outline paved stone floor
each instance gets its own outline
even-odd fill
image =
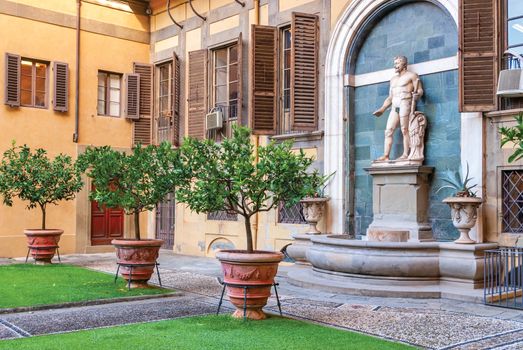
[[[374,335],[411,344],[422,348],[441,349],[523,349],[523,311],[495,307],[444,299],[419,299],[364,297],[310,290],[293,286],[286,281],[287,272],[293,269],[302,269],[306,267],[283,262],[276,280],[280,283],[278,288],[284,315],[291,317],[305,319],[324,324]],[[7,314],[0,315],[0,339],[51,333],[137,322],[141,322],[211,313],[216,310],[221,288],[216,279],[221,273],[219,263],[214,259],[176,255],[169,251],[162,251],[160,260],[160,271],[163,285],[180,291],[179,296],[128,302],[123,309],[121,303]],[[115,256],[111,254],[70,255],[62,257],[62,261],[111,273],[115,271]],[[271,298],[266,310],[274,313],[278,311],[275,299]],[[230,312],[232,306],[226,302],[221,312]],[[58,322],[44,322],[52,318]],[[157,283],[156,276],[151,282]]]

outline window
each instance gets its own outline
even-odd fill
[[[302,224],[306,224],[307,222],[304,217],[303,213],[302,204],[299,202],[294,205],[290,207],[285,207],[284,203],[280,203],[278,213],[278,223]]]
[[[42,108],[47,108],[47,78],[48,64],[46,63],[24,58],[21,59],[20,84],[20,104],[23,106]]]
[[[513,50],[523,55],[523,1],[519,0],[507,0],[507,38],[508,48]]]
[[[238,45],[235,44],[224,48],[213,50],[212,94],[213,107],[219,107],[224,114],[224,120],[228,121],[237,119],[238,115],[239,88]]]
[[[171,137],[170,132],[172,128],[172,118],[173,94],[172,71],[172,61],[157,66],[158,88],[158,96],[157,105],[158,115],[157,140],[158,142],[171,141]]]
[[[319,81],[318,77],[319,51],[319,17],[315,15],[293,12],[291,26],[282,28],[267,26],[253,26],[251,52],[250,56],[251,64],[251,80],[249,87],[251,112],[248,120],[254,134],[266,135],[285,134],[297,132],[310,132],[318,130],[318,91]]]
[[[278,126],[278,134],[291,133],[291,120],[290,116],[291,108],[291,54],[291,28],[288,27],[281,30],[280,71],[280,94],[281,98],[280,107],[280,116]]]
[[[502,191],[502,232],[511,233],[519,233],[523,232],[523,171],[519,170],[507,170],[502,172],[502,185],[501,183]]]
[[[110,116],[115,117],[120,117],[121,85],[122,74],[99,71],[98,74],[98,98],[97,111],[98,115]]]

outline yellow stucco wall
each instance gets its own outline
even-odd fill
[[[0,66],[2,70],[0,77],[0,87],[5,85],[5,52],[16,54],[29,58],[50,62],[47,74],[48,93],[46,109],[26,107],[11,108],[3,104],[0,105],[0,153],[8,148],[12,140],[16,140],[18,144],[27,144],[33,148],[41,147],[47,149],[51,157],[62,152],[76,157],[77,145],[71,140],[74,132],[76,65],[75,55],[76,39],[76,30],[58,23],[52,24],[25,18],[44,10],[72,16],[76,16],[76,0],[20,0],[12,2],[27,6],[18,14],[0,14],[0,30],[3,34],[0,43]],[[131,144],[131,123],[123,118],[98,117],[96,112],[97,100],[97,73],[99,69],[123,73],[132,72],[132,61],[149,62],[150,57],[148,44],[82,31],[81,36],[80,113],[79,144],[108,145],[128,148]],[[26,204],[16,200],[13,207],[0,206],[0,257],[25,256],[26,248],[23,228],[40,228],[41,216],[38,209],[28,211],[24,208]],[[144,17],[137,18],[133,14],[83,2],[82,9],[87,19],[97,20],[90,24],[95,27],[100,23],[100,32],[110,27],[116,32],[126,29],[148,30],[148,20]],[[78,201],[75,200],[48,207],[47,227],[65,229],[60,245],[61,253],[70,253],[78,250],[76,246],[76,219],[78,207]],[[53,80],[51,66],[54,61],[69,63],[69,112],[59,113],[52,110]],[[86,202],[82,204],[83,211],[89,207]],[[55,16],[47,21],[53,21]],[[4,92],[2,87],[2,101]]]
[[[147,33],[149,29],[153,32],[173,25],[165,10],[165,4],[161,1],[150,2],[155,14],[149,19],[145,17],[97,5],[83,1],[82,6],[82,17],[103,32],[111,24],[110,35],[87,31],[81,33],[80,109],[79,144],[72,143],[74,127],[75,47],[75,29],[18,17],[0,14],[0,26],[3,36],[0,46],[3,51],[52,62],[57,61],[69,63],[70,78],[69,89],[69,113],[55,113],[50,107],[46,110],[22,107],[14,109],[0,104],[0,152],[9,147],[11,139],[37,147],[45,147],[52,155],[63,152],[74,156],[87,145],[110,145],[121,148],[131,147],[132,123],[124,119],[98,116],[96,108],[97,92],[97,71],[104,70],[122,74],[132,72],[133,61],[151,63],[151,54],[166,51],[183,44],[186,51],[180,55],[187,60],[187,52],[205,47],[202,38],[236,28],[243,22],[241,16],[248,16],[249,25],[254,23],[254,10],[244,11],[239,15],[232,13],[228,16],[189,31],[177,31],[175,36],[164,38],[151,46],[147,43],[112,37],[126,30]],[[175,251],[186,254],[211,256],[215,253],[209,248],[214,240],[229,240],[238,248],[245,248],[244,224],[241,218],[236,222],[207,220],[207,216],[193,213],[182,204],[178,204],[176,210]],[[49,208],[48,219],[49,227],[59,227],[65,230],[61,245],[61,253],[97,251],[94,247],[89,247],[88,217],[89,205],[85,189],[76,200]],[[23,203],[16,202],[12,208],[0,207],[0,257],[25,255],[26,249],[22,232],[24,228],[38,227],[41,219],[37,211],[27,212]],[[257,221],[256,245],[258,249],[278,249],[290,241],[290,234],[294,232],[304,232],[306,225],[277,224],[277,211],[259,214]],[[31,7],[32,11],[46,10],[72,17],[76,16],[76,0],[18,0],[14,2]],[[192,1],[197,11],[207,16],[214,10],[232,4],[233,0],[197,0]],[[172,1],[172,15],[180,22],[195,16],[191,9],[181,1]],[[145,236],[154,237],[154,214],[144,213],[141,217],[141,229]],[[310,0],[283,0],[278,3],[281,11],[293,10],[294,7],[308,4]],[[331,18],[332,24],[349,1],[332,1]],[[269,4],[260,7],[260,24],[269,25]],[[267,144],[268,137],[259,137],[260,144]],[[0,67],[4,67],[5,56],[0,54]],[[243,33],[244,43],[249,40],[250,35]],[[132,226],[128,217],[125,222],[126,227]],[[4,84],[3,72],[0,76],[0,85]],[[316,154],[316,149],[309,149],[307,153]],[[248,56],[244,55],[244,65],[248,63]],[[189,82],[185,78],[185,92]],[[188,96],[181,96],[184,102]],[[205,28],[210,33],[202,33]],[[185,63],[186,75],[188,67]]]

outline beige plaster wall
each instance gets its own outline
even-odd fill
[[[230,0],[194,0],[195,7],[208,10],[200,12],[209,19],[206,23],[194,17],[191,9],[181,1],[171,1],[171,13],[176,20],[184,25],[183,30],[175,27],[165,11],[166,1],[151,1],[153,12],[151,20],[154,53],[158,58],[159,62],[171,55],[165,53],[173,50],[186,59],[182,66],[185,70],[185,78],[188,72],[188,52],[209,47],[218,47],[217,36],[226,43],[237,38],[237,33],[241,31],[243,36],[244,52],[243,60],[245,73],[247,66],[251,24],[256,23],[255,12],[250,1],[245,9]],[[242,249],[246,248],[244,223],[241,216],[238,221],[221,221],[207,220],[207,215],[193,213],[182,204],[178,204],[176,210],[174,251],[179,253],[204,256],[213,256],[215,252],[211,249],[212,243],[218,240],[222,242],[230,242],[237,248]],[[251,218],[256,249],[279,249],[291,241],[290,233],[305,232],[307,225],[277,224],[277,210],[266,213],[260,213],[257,218]],[[261,6],[259,13],[260,18],[259,25],[288,25],[291,20],[292,11],[307,11],[316,6],[313,13],[317,13],[318,2],[313,0],[282,0],[278,1],[270,1]],[[315,148],[308,148],[306,154],[317,157],[319,151]],[[265,145],[268,141],[268,137],[260,136],[258,142]],[[188,80],[184,79],[184,94],[188,89]],[[246,87],[244,93],[244,106],[248,103]],[[183,95],[180,100],[186,101],[189,96]],[[188,114],[186,103],[184,116]],[[324,228],[323,221],[318,226]],[[184,125],[187,134],[187,121]],[[243,84],[248,87],[248,80]]]

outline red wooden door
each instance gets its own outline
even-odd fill
[[[123,238],[123,223],[124,213],[121,208],[110,208],[100,207],[97,201],[91,201],[91,245],[109,245],[112,239]]]

